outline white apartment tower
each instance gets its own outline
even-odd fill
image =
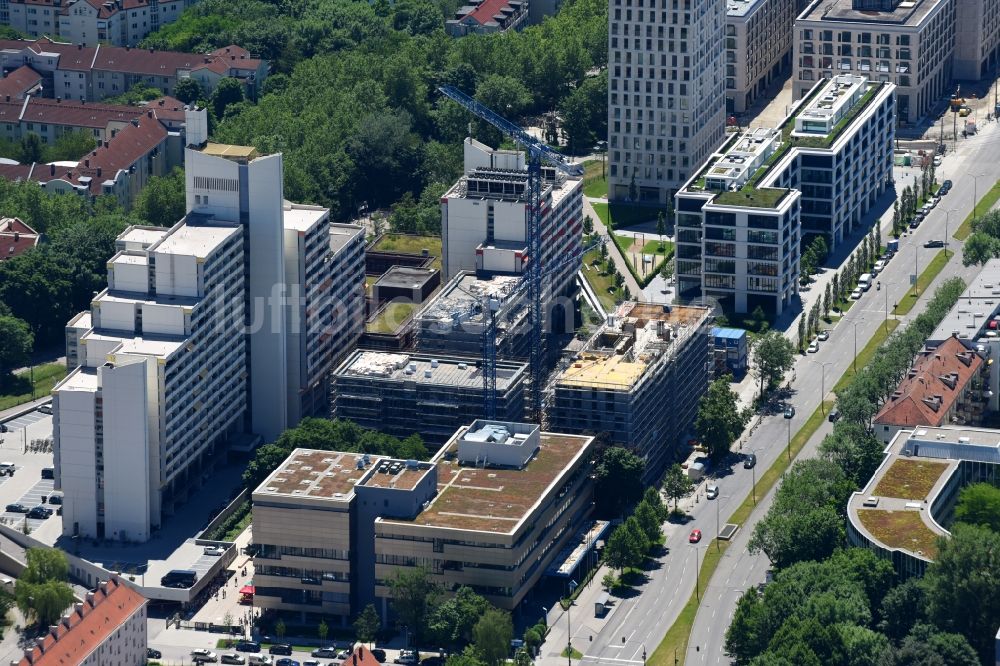
[[[521,274],[533,258],[528,256],[527,237],[527,167],[523,151],[494,150],[470,137],[464,141],[464,175],[442,198],[443,273],[445,282],[464,271],[492,274]],[[541,239],[541,267],[546,279],[546,291],[554,296],[567,295],[575,290],[574,278],[580,261],[562,261],[579,254],[582,237],[582,180],[568,176],[543,164]],[[558,262],[560,267],[551,272],[546,269]]]
[[[67,326],[67,358],[79,364],[54,390],[55,481],[65,496],[63,530],[68,535],[142,542],[196,490],[235,435],[248,433],[270,442],[306,414],[326,412],[326,376],[361,333],[337,301],[363,294],[363,246],[352,245],[351,262],[330,260],[347,253],[331,253],[331,227],[326,209],[283,201],[281,155],[260,156],[253,148],[206,143],[204,127],[189,127],[186,163],[188,215],[172,228],[130,227],[117,240],[117,254],[108,262],[109,287],[93,300],[91,312],[78,315]]]
[[[725,129],[725,106],[724,32],[726,20],[726,3],[721,0],[611,0],[609,11],[609,116],[608,120],[609,198],[665,204],[722,141]]]

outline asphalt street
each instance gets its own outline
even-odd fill
[[[893,307],[910,289],[910,275],[920,272],[940,250],[922,248],[927,239],[945,239],[946,222],[949,235],[971,210],[976,182],[972,176],[979,174],[977,195],[981,196],[1000,176],[1000,162],[995,159],[1000,142],[996,123],[986,125],[980,134],[958,144],[958,149],[948,154],[938,172],[938,180],[953,179],[954,187],[919,228],[901,239],[899,252],[880,277],[881,290],[871,289],[831,329],[830,339],[822,344],[819,352],[798,358],[793,374],[791,403],[796,407],[796,417],[788,421],[780,415],[765,418],[741,450],[758,454],[758,470],[767,469],[779,455],[784,455],[789,435],[797,431],[852,362],[855,355],[875,333]],[[738,464],[717,472],[721,495],[718,500],[700,500],[691,513],[693,520],[684,526],[667,524],[667,554],[661,558],[637,596],[622,600],[600,632],[595,635],[586,626],[573,630],[574,646],[585,646],[583,663],[641,664],[643,652],[652,653],[695,589],[695,547],[704,550],[717,529],[717,512],[724,522],[751,492],[754,473]],[[722,651],[723,637],[739,595],[748,587],[763,581],[768,564],[766,556],[749,556],[745,546],[754,525],[769,505],[770,498],[764,498],[747,523],[741,527],[703,597],[687,657],[695,664],[729,663]],[[969,280],[978,270],[962,268],[959,255],[951,261],[935,282],[957,275]],[[816,447],[830,426],[826,422],[801,455],[815,455]],[[693,547],[686,539],[694,527],[706,534],[703,543]],[[898,191],[912,182],[913,170],[904,178],[902,169],[896,173]],[[891,207],[883,217],[891,223]],[[925,299],[910,314],[918,314]],[[959,244],[949,238],[953,250]]]
[[[926,240],[947,238],[973,209],[974,195],[981,197],[1000,177],[1000,161],[996,160],[1000,134],[998,123],[989,123],[978,136],[958,143],[958,150],[947,155],[938,171],[939,180],[952,179],[954,186],[916,231],[901,240],[899,252],[881,276],[882,290],[870,290],[847,314],[818,353],[798,363],[794,402],[801,418],[806,418],[818,404],[819,366],[826,364],[827,389],[847,370],[854,356],[853,327],[857,324],[858,349],[864,346],[884,319],[886,302],[890,310],[910,290],[909,279],[914,272],[914,253],[920,271],[938,250],[921,247]],[[691,633],[686,664],[730,664],[724,652],[724,638],[738,599],[746,589],[763,582],[770,563],[764,554],[751,555],[746,547],[754,526],[766,512],[773,498],[773,492],[760,503],[733,542],[716,571],[705,593]],[[936,279],[935,285],[949,277],[958,276],[969,282],[978,272],[978,267],[963,268],[959,251]],[[752,446],[765,445],[783,429],[780,416],[770,418],[751,440]],[[811,438],[798,457],[805,458],[816,456],[818,445],[831,427],[828,422]],[[921,301],[905,319],[903,323],[921,312],[926,301],[921,293]],[[950,249],[960,250],[960,243],[949,237]],[[793,431],[803,424],[799,418],[792,422]],[[891,227],[891,210],[887,218]],[[977,188],[975,175],[980,175]]]

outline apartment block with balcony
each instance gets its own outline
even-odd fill
[[[95,45],[101,43],[123,46],[133,46],[154,31],[177,20],[185,9],[193,4],[196,0],[3,0],[0,10],[0,23],[7,25],[31,37],[59,36],[74,43]]]
[[[255,606],[307,620],[333,615],[346,622],[369,603],[375,603],[385,618],[389,615],[389,580],[396,571],[421,566],[448,593],[466,584],[501,608],[513,611],[576,532],[592,508],[590,462],[593,437],[540,432],[538,425],[493,421],[477,421],[458,430],[429,463],[361,454],[297,449],[254,492],[253,538],[260,550],[255,562]]]
[[[649,2],[641,0],[612,0],[609,7],[608,180],[610,198],[664,204],[712,153],[723,139],[725,131],[725,42],[726,4],[715,0],[664,0]]]
[[[700,173],[691,178],[676,196],[678,293],[682,302],[711,297],[736,312],[750,312],[759,305],[768,311],[779,315],[798,293],[799,248],[815,234],[825,234],[829,247],[835,247],[858,226],[891,181],[895,101],[895,87],[853,75],[839,75],[830,80],[819,81],[777,129],[759,128],[729,138]]]
[[[929,112],[934,104],[952,92],[953,65],[957,46],[956,0],[918,0],[914,3],[895,0],[815,0],[794,22],[794,99],[800,99],[812,90],[818,80],[848,73],[867,77],[874,82],[891,83],[896,86],[898,102],[897,121],[902,124],[916,123]]]
[[[772,83],[778,80],[791,63],[791,37],[796,4],[787,0],[727,0],[725,47],[726,95],[727,113],[743,113],[753,106]]]

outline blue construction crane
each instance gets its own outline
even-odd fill
[[[544,362],[544,344],[541,293],[542,289],[541,242],[541,201],[542,179],[541,166],[544,162],[569,175],[578,176],[583,174],[583,166],[569,163],[566,157],[531,136],[520,127],[453,87],[445,85],[438,88],[441,93],[477,117],[489,123],[525,150],[527,159],[527,185],[528,203],[526,207],[527,246],[529,260],[524,282],[528,288],[530,333],[530,370],[529,411],[537,420],[541,421]],[[489,325],[485,326],[483,369],[487,419],[496,417],[496,372],[495,311],[488,302],[490,309],[483,312],[484,320],[489,319]]]

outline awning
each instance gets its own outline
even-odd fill
[[[245,584],[240,590],[240,594],[248,594],[253,595],[255,592],[255,587],[249,584]]]

